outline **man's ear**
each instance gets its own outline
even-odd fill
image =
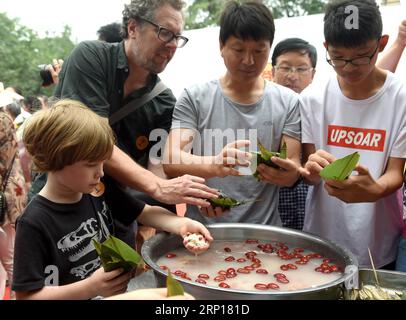
[[[223,52],[224,44],[220,39],[219,44],[220,51],[222,58],[223,56]]]
[[[323,42],[323,45],[327,51],[328,47],[328,46],[327,42]]]
[[[311,75],[312,81],[313,81],[316,71],[316,69],[313,69],[312,72],[312,77]]]
[[[389,37],[389,35],[383,35],[380,40],[379,43],[379,52],[382,52],[385,48],[388,43]]]
[[[127,31],[130,38],[134,38],[136,34],[137,29],[139,28],[139,24],[133,19],[130,19],[128,22]]]

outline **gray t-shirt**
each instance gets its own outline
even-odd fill
[[[209,156],[219,154],[225,145],[236,140],[243,139],[251,140],[251,152],[252,145],[256,145],[257,137],[268,150],[275,151],[279,150],[282,135],[284,134],[300,141],[300,120],[298,95],[289,89],[267,81],[263,96],[254,104],[246,105],[233,102],[223,93],[219,80],[214,80],[207,83],[194,86],[184,90],[176,104],[173,115],[172,129],[191,129],[195,131],[196,135],[193,146],[194,155]],[[229,196],[239,200],[249,200],[247,204],[234,208],[227,214],[221,217],[209,218],[201,214],[197,206],[188,206],[186,216],[204,223],[233,222],[240,222],[270,225],[281,225],[278,209],[278,202],[279,186],[261,182],[251,175],[237,176],[228,176],[224,178],[212,178],[207,180],[207,185],[220,190]]]

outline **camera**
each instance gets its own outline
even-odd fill
[[[53,80],[51,73],[47,68],[48,65],[44,64],[40,64],[42,65],[38,65],[38,67],[40,70],[40,76],[43,82],[42,81],[42,86],[45,87],[46,87],[54,83]]]

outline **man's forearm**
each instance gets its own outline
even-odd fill
[[[146,193],[152,195],[156,192],[160,178],[148,170],[144,168],[138,164],[130,157],[115,145],[113,152],[112,157],[106,162],[104,167],[106,172],[107,173],[116,180],[122,184]]]
[[[381,68],[387,70],[388,70],[394,73],[395,72],[398,65],[400,59],[405,48],[401,43],[397,42],[395,42],[388,50],[380,60],[377,65]]]
[[[381,192],[378,196],[378,200],[379,199],[383,198],[391,194],[396,191],[402,186],[403,182],[402,175],[398,174],[392,172],[390,173],[386,173],[377,180],[377,182],[381,188]]]
[[[176,177],[180,175],[187,174],[198,176],[206,179],[211,178],[216,176],[215,163],[215,157],[207,156],[208,157],[201,156],[197,156],[183,151],[176,156],[172,154],[170,160],[163,164],[164,172],[170,177]]]

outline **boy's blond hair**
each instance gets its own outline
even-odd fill
[[[108,123],[107,119],[103,119],[80,102],[72,100],[59,100],[52,108],[36,112],[32,117],[28,119],[23,135],[23,141],[32,158],[34,170],[41,172],[50,172],[60,170],[67,166],[83,160],[91,162],[105,160],[111,157],[114,145],[114,135]]]

